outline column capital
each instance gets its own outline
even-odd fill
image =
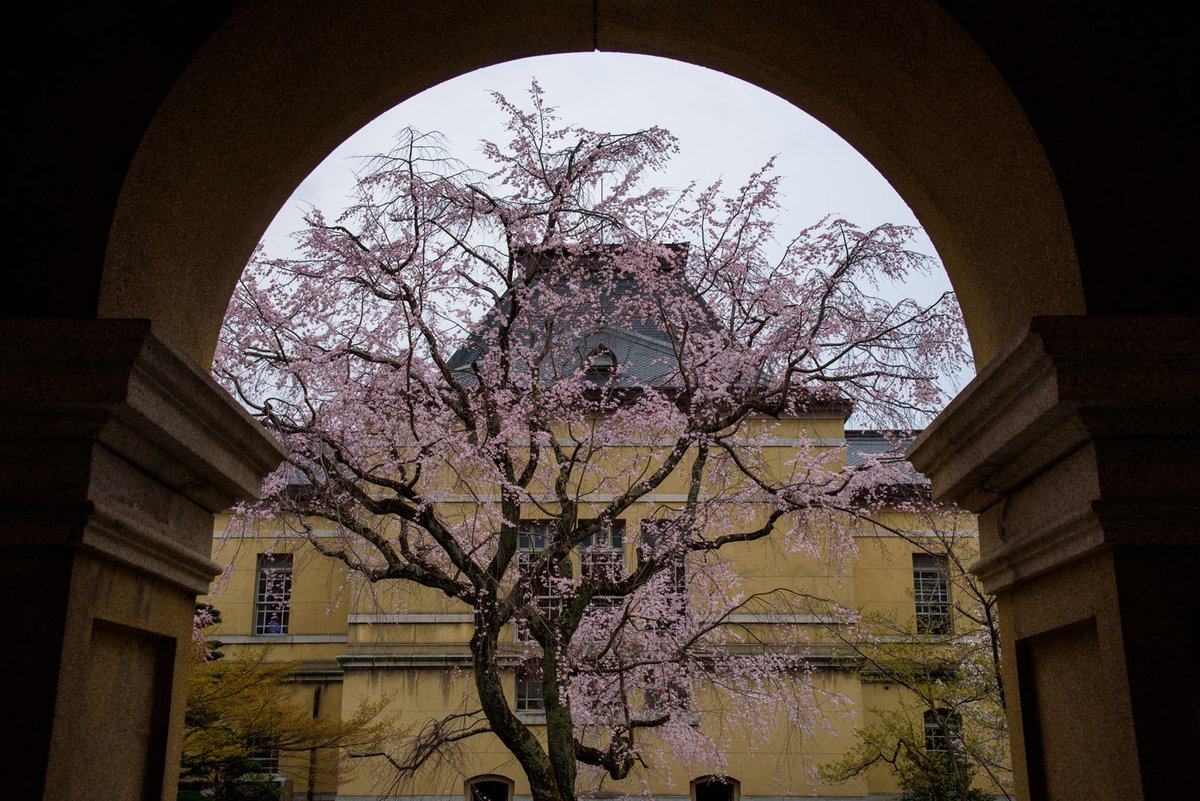
[[[912,445],[908,457],[932,482],[934,497],[980,514],[984,557],[975,568],[992,592],[1108,544],[1198,544],[1195,521],[1200,500],[1196,449],[1200,426],[1200,318],[1189,316],[1153,317],[1034,317],[1024,334],[991,361]]]
[[[6,388],[0,434],[4,440],[90,438],[151,473],[212,513],[226,509],[237,499],[257,496],[262,476],[276,467],[284,453],[255,421],[210,376],[167,339],[150,320],[131,319],[63,320],[0,320],[0,375]]]
[[[8,320],[0,321],[0,379],[7,391],[0,399],[0,475],[0,541],[12,546],[80,545],[201,594],[217,568],[208,557],[212,514],[259,493],[261,478],[277,466],[284,455],[275,442],[211,377],[165,338],[149,320]]]

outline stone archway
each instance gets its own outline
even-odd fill
[[[558,3],[552,16],[533,1],[486,12],[453,4],[414,7],[392,4],[310,7],[305,14],[283,19],[266,7],[240,8],[194,57],[149,127],[125,180],[107,247],[99,304],[100,317],[151,317],[198,362],[207,365],[231,288],[266,224],[297,183],[343,138],[392,105],[442,80],[492,63],[535,54],[601,49],[669,57],[723,71],[754,83],[805,109],[840,134],[872,162],[912,207],[941,253],[964,310],[978,365],[985,366],[1034,315],[1083,313],[1083,294],[1065,209],[1042,147],[1003,78],[957,24],[937,4],[776,4],[747,16],[733,4],[608,0]]]
[[[663,56],[719,70],[752,82],[802,107],[843,136],[873,163],[913,208],[941,253],[964,308],[977,361],[985,365],[1032,315],[1082,313],[1083,296],[1064,206],[1037,138],[1005,82],[972,40],[932,1],[897,5],[776,3],[747,15],[734,4],[605,0],[556,3],[553,14],[531,0],[480,13],[474,5],[319,4],[285,18],[266,7],[239,9],[204,47],[182,75],[144,137],[123,187],[109,240],[100,295],[100,317],[150,317],[202,364],[210,358],[227,298],[255,242],[294,186],[339,142],[388,107],[438,82],[482,66],[529,55],[599,49]]]
[[[3,322],[5,543],[11,555],[0,567],[11,637],[25,647],[13,670],[13,719],[29,720],[16,794],[63,799],[102,790],[112,798],[170,797],[170,719],[178,720],[187,608],[210,565],[201,555],[214,510],[250,493],[277,453],[204,375],[229,293],[255,241],[292,187],[340,141],[386,107],[461,72],[517,57],[599,48],[670,57],[735,74],[803,107],[846,138],[890,180],[928,229],[960,295],[981,374],[915,448],[914,460],[933,477],[936,492],[980,512],[986,571],[1004,601],[1018,778],[1024,798],[1183,797],[1189,732],[1200,727],[1194,576],[1199,573],[1195,401],[1200,395],[1200,321],[1163,313],[1195,312],[1186,292],[1168,293],[1195,267],[1184,245],[1164,244],[1162,222],[1183,222],[1192,190],[1176,165],[1185,128],[1170,116],[1190,86],[1171,60],[1190,24],[1158,13],[1096,7],[1104,26],[1081,32],[1074,13],[1031,2],[1000,12],[969,2],[740,4],[681,0],[518,0],[497,6],[461,3],[224,3],[183,25],[104,11],[119,50],[142,34],[170,36],[145,85],[121,92],[102,85],[104,75],[141,78],[123,53],[109,53],[87,24],[76,25],[66,53],[51,34],[29,45],[61,84],[29,82],[50,100],[34,110],[84,100],[114,117],[93,143],[88,131],[50,136],[27,181],[35,233],[17,254],[42,258],[45,288],[16,296],[35,313],[72,319]],[[79,218],[63,256],[43,257],[44,220]],[[1064,65],[1090,69],[1118,51],[1129,74],[1108,82],[1060,74]],[[102,271],[96,250],[108,227]]]

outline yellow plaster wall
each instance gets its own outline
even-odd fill
[[[385,582],[375,585],[347,579],[339,562],[319,556],[303,538],[281,526],[269,527],[261,540],[229,531],[228,520],[218,520],[213,557],[230,567],[211,599],[225,618],[216,635],[247,635],[251,630],[257,554],[270,548],[295,554],[290,635],[345,635],[345,642],[296,642],[292,636],[260,636],[226,648],[233,651],[270,645],[269,658],[333,665],[345,655],[343,679],[338,686],[340,708],[348,715],[363,702],[389,697],[388,716],[402,729],[413,730],[429,719],[475,706],[467,644],[472,630],[467,607],[431,589]],[[832,608],[809,597],[826,599],[845,608],[886,615],[909,627],[913,617],[911,544],[885,531],[887,526],[924,530],[941,523],[885,510],[877,515],[883,527],[859,526],[853,539],[858,551],[842,563],[789,548],[786,530],[758,542],[738,544],[721,551],[741,580],[736,591],[747,594],[783,589],[775,604],[757,603],[739,611],[764,618],[745,618],[736,625],[765,642],[805,640],[820,654],[834,649],[831,633],[810,612]],[[853,728],[871,720],[872,710],[901,703],[898,688],[862,682],[851,669],[817,668],[813,684],[823,697],[844,699],[844,708],[826,699],[828,729],[802,733],[783,726],[767,743],[751,744],[737,728],[726,729],[720,704],[701,695],[694,700],[702,729],[719,737],[728,750],[728,774],[742,781],[742,796],[780,796],[811,793],[851,797],[897,789],[885,768],[842,785],[826,786],[816,776],[815,767],[836,758],[853,743]],[[530,792],[522,771],[498,740],[485,735],[401,782],[377,759],[342,765],[337,792],[352,796],[461,796],[465,777],[494,773],[514,779],[517,795]],[[716,770],[716,766],[685,766],[667,756],[652,772],[644,769],[622,782],[581,771],[581,782],[598,793],[688,794],[689,780]],[[681,479],[626,511],[625,566],[634,568],[641,520],[669,515],[678,504],[667,496],[686,490]],[[833,444],[844,437],[841,418],[752,422],[748,428],[773,429],[774,436]],[[656,458],[650,449],[620,447],[605,454],[602,462]],[[794,452],[787,444],[768,448],[763,456],[780,470]],[[446,504],[446,514],[466,520],[476,512],[472,504]],[[730,590],[700,582],[693,586],[693,595]],[[322,714],[335,714],[332,691],[322,699]],[[512,670],[506,672],[510,697],[516,693]],[[697,577],[700,555],[692,555],[691,572]],[[973,530],[964,534],[970,551],[975,545]],[[578,553],[571,555],[573,574],[578,575]],[[581,517],[598,511],[583,503]],[[750,515],[764,520],[765,508]]]
[[[727,774],[741,781],[743,795],[783,796],[816,793],[834,796],[863,796],[869,788],[865,778],[834,786],[821,783],[814,773],[815,766],[840,754],[861,719],[860,682],[848,671],[817,671],[813,684],[820,693],[845,698],[846,707],[827,701],[829,731],[819,730],[802,735],[781,726],[767,742],[750,741],[738,728],[723,724],[722,706],[728,708],[728,699],[720,703],[700,695],[696,700],[700,728],[717,736],[727,747]],[[348,796],[415,795],[461,795],[464,778],[491,773],[514,779],[516,795],[529,795],[529,785],[514,758],[495,737],[481,734],[459,752],[426,767],[411,778],[398,783],[382,760],[355,768],[351,776],[344,773],[340,793]],[[348,670],[345,678],[344,703],[347,709],[384,694],[392,698],[393,721],[400,727],[415,730],[428,720],[473,704],[474,690],[469,670],[433,669]],[[658,795],[687,795],[690,780],[716,771],[715,765],[683,765],[678,759],[648,757],[649,768],[639,768],[619,782],[599,773],[580,770],[580,788],[601,794],[640,794],[645,788]],[[506,689],[511,703],[515,692],[512,672],[506,672]],[[535,724],[534,733],[541,737],[545,729]],[[655,752],[654,738],[650,738],[648,752]]]
[[[317,553],[302,538],[282,536],[272,532],[260,537],[228,531],[228,521],[219,519],[213,545],[213,559],[227,568],[214,584],[209,596],[203,598],[222,612],[222,626],[216,630],[226,634],[248,634],[252,632],[258,555],[266,552],[294,554],[289,635],[345,635],[347,631],[347,611],[352,593],[352,584],[340,564]]]

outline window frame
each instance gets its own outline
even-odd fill
[[[507,795],[505,801],[514,801],[515,784],[514,780],[500,774],[481,774],[464,780],[464,801],[483,801],[482,797],[478,797],[473,793],[473,789],[476,784],[491,783],[502,785],[506,788]]]
[[[918,635],[944,636],[953,634],[953,610],[949,577],[949,561],[946,555],[918,552],[912,554],[914,611],[915,629]]]
[[[551,542],[553,521],[545,520],[523,520],[519,524],[516,558],[517,582],[525,582],[528,576],[535,582],[528,589],[532,591],[530,598],[535,608],[547,619],[554,620],[562,613],[563,597],[557,585],[561,571],[557,562],[550,562],[545,565],[541,576],[532,576],[531,565],[535,564]],[[515,622],[514,641],[527,643],[536,641],[525,620],[518,618]]]
[[[687,616],[690,608],[689,599],[689,573],[685,553],[678,553],[673,556],[672,564],[658,574],[653,580],[665,581],[664,593],[677,597],[680,616]],[[646,519],[639,522],[639,540],[636,550],[637,567],[639,568],[653,555],[655,541],[667,527],[676,522],[671,519]],[[648,627],[662,629],[669,628],[670,620],[658,618],[653,621],[648,621]]]
[[[524,660],[518,664],[514,672],[515,682],[514,705],[514,712],[526,715],[545,715],[545,698],[540,666],[536,666],[529,660]],[[536,692],[530,692],[530,688],[536,688]]]
[[[932,754],[942,754],[952,757],[957,751],[953,743],[961,738],[962,726],[962,717],[956,712],[947,708],[927,709],[923,716],[923,730],[925,741],[925,752]]]
[[[247,758],[258,766],[257,775],[273,777],[281,775],[280,766],[281,750],[267,738],[260,736],[252,736],[246,744],[252,749]]]
[[[294,583],[294,555],[290,552],[276,553],[261,553],[257,555],[256,565],[253,616],[253,634],[260,636],[282,636],[290,633],[290,616]]]
[[[591,376],[609,376],[615,374],[618,368],[618,360],[612,350],[601,343],[595,347],[589,354],[586,360],[585,374]]]
[[[618,519],[611,522],[594,535],[590,535],[581,542],[578,549],[580,565],[580,580],[586,580],[595,576],[595,571],[608,571],[612,580],[619,581],[627,576],[626,547],[628,539],[626,521]],[[590,607],[601,609],[610,609],[622,605],[626,599],[622,596],[606,595],[595,595],[590,602]]]
[[[689,786],[691,801],[698,801],[698,790],[701,785],[714,784],[725,785],[729,787],[729,792],[728,801],[740,801],[740,781],[735,778],[727,776],[714,775],[710,775],[702,776],[692,779]]]
[[[699,725],[699,716],[692,708],[693,696],[688,686],[681,681],[669,678],[658,682],[661,677],[657,676],[652,679],[648,679],[642,689],[643,713],[649,716],[669,713],[675,720],[694,727]],[[663,704],[664,699],[667,703]]]

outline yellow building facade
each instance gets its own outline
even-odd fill
[[[694,727],[722,745],[726,762],[709,766],[685,764],[668,753],[657,753],[619,782],[600,772],[580,769],[579,794],[728,801],[806,796],[821,798],[887,797],[900,791],[895,777],[883,761],[840,784],[823,779],[818,769],[844,758],[856,743],[856,731],[879,723],[880,710],[909,709],[920,721],[922,701],[870,665],[868,636],[920,646],[972,636],[978,627],[958,610],[974,615],[971,598],[955,597],[954,566],[973,562],[977,551],[973,517],[946,513],[924,516],[882,508],[872,522],[860,521],[853,532],[854,554],[841,561],[791,551],[776,536],[723,549],[746,595],[778,589],[800,600],[785,611],[744,609],[725,620],[759,646],[800,649],[809,672],[812,696],[824,718],[811,732],[790,727],[784,709],[771,737],[761,741],[727,722],[733,698],[700,692],[690,699]],[[245,531],[227,515],[216,520],[212,558],[227,568],[207,599],[221,611],[221,625],[212,631],[230,658],[262,652],[265,659],[293,661],[314,716],[345,718],[363,705],[387,698],[386,716],[397,732],[415,732],[430,721],[478,706],[471,670],[472,612],[464,605],[417,586],[365,584],[281,522],[275,531]],[[295,798],[363,800],[368,799],[518,801],[529,798],[530,789],[518,763],[499,740],[489,734],[469,738],[410,775],[400,776],[382,756],[335,760],[330,753],[266,754],[270,769],[288,777]],[[783,422],[773,448],[781,464],[796,446],[838,449],[851,461],[892,447],[879,433],[846,431],[842,411]],[[664,511],[681,500],[666,483],[626,511],[605,548],[628,571],[637,567],[638,549]],[[538,683],[520,681],[521,634],[511,627],[500,657],[510,708],[537,732],[542,720]],[[701,572],[684,564],[690,605],[711,590]],[[926,746],[937,750],[939,734],[927,720]],[[583,561],[596,556],[575,551],[571,570],[586,571]],[[310,537],[336,536],[315,522]],[[938,552],[949,541],[955,550],[950,562]]]

